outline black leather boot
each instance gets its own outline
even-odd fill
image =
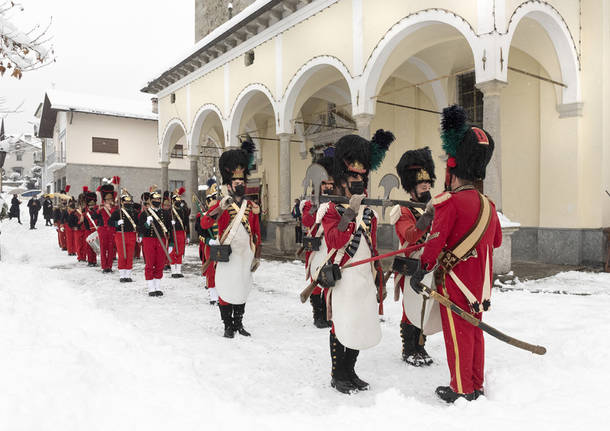
[[[237,305],[233,305],[233,329],[243,336],[252,336],[249,332],[244,329],[242,321],[245,310],[245,304],[241,304]]]
[[[233,320],[232,315],[233,309],[233,305],[229,304],[227,305],[220,305],[219,308],[222,320],[224,324],[224,338],[234,338]]]
[[[424,348],[425,347],[419,345],[419,341],[421,330],[413,325],[406,322],[401,322],[400,330],[402,341],[402,360],[415,367],[426,366],[432,364],[432,360]],[[424,337],[424,343],[425,341],[425,335]]]
[[[435,392],[438,397],[444,401],[448,403],[453,403],[459,398],[463,398],[468,401],[472,401],[477,399],[480,395],[477,394],[476,391],[466,394],[461,394],[456,392],[449,386],[438,386]]]
[[[332,365],[331,377],[331,386],[341,393],[347,394],[351,394],[357,391],[357,387],[352,382],[347,375],[345,368],[345,348],[337,339],[335,335],[331,331],[330,336],[330,349]]]
[[[322,306],[323,302],[323,298],[322,295],[310,295],[310,301],[312,306],[313,314],[313,321],[314,325],[318,328],[326,328],[328,327],[326,319],[326,315],[325,311]]]
[[[326,299],[323,293],[320,295],[322,306],[322,318],[328,328],[332,327],[332,322],[328,320],[327,319],[327,308]]]
[[[358,377],[355,371],[355,365],[359,354],[359,350],[349,349],[351,348],[345,348],[345,370],[348,377],[352,384],[359,390],[369,390],[369,384]]]

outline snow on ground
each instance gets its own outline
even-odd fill
[[[548,348],[546,356],[536,356],[486,336],[486,397],[472,403],[461,401],[450,407],[434,397],[435,386],[449,384],[442,334],[429,337],[427,347],[436,364],[426,369],[411,368],[401,361],[399,328],[400,304],[386,300],[382,343],[361,353],[356,367],[360,376],[371,383],[371,390],[346,397],[331,389],[327,331],[313,327],[310,306],[301,304],[297,295],[304,286],[302,264],[265,261],[255,275],[255,287],[246,306],[245,326],[254,336],[224,339],[218,309],[207,304],[207,296],[192,265],[184,279],[163,278],[162,285],[166,295],[159,299],[147,297],[141,262],[136,263],[135,284],[118,284],[118,273],[104,274],[77,262],[58,249],[55,230],[39,221],[37,230],[29,231],[24,210],[21,227],[15,220],[0,223],[0,352],[0,430],[84,430],[311,429],[315,427],[357,430],[421,427],[426,430],[487,428],[492,429],[600,429],[607,402],[610,318],[610,274],[565,273],[543,280],[510,286],[521,290],[495,291],[486,322],[513,336]],[[187,260],[196,265],[196,247],[188,247]],[[588,296],[536,292],[570,291],[592,293]]]

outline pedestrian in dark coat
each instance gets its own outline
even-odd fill
[[[20,220],[20,211],[19,206],[21,202],[17,197],[17,194],[14,194],[12,199],[11,202],[11,206],[9,212],[9,220],[15,217],[16,218],[18,219],[18,224],[22,224]]]
[[[35,225],[37,221],[38,215],[39,212],[41,208],[41,204],[39,200],[33,196],[32,196],[28,202],[27,206],[28,206],[29,210],[30,220],[30,230],[35,229]]]
[[[53,224],[51,220],[53,217],[53,203],[51,199],[50,199],[48,195],[45,195],[44,199],[42,204],[43,216],[45,220],[45,226],[52,226]]]

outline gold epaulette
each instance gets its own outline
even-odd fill
[[[436,206],[440,204],[443,203],[452,197],[452,194],[448,192],[445,192],[433,198],[432,203],[435,207]]]

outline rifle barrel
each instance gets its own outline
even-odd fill
[[[376,206],[387,207],[397,205],[408,207],[415,207],[425,209],[427,204],[423,203],[403,200],[389,199],[381,199],[365,198],[361,201],[363,205],[372,206]],[[332,202],[342,204],[349,204],[349,198],[342,196],[323,195],[319,198],[321,202]]]

